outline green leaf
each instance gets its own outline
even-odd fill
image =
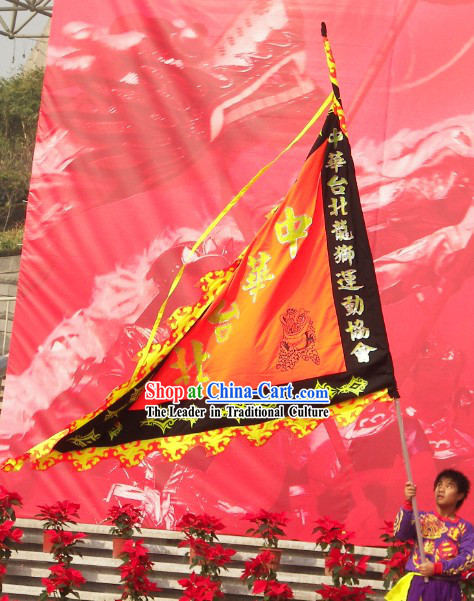
[[[252,528],[250,528],[246,531],[245,535],[246,533],[246,535],[250,534],[254,535],[252,534],[256,531]]]

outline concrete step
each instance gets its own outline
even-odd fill
[[[110,527],[102,525],[79,524],[70,528],[74,531],[82,531],[88,535],[83,544],[79,545],[82,557],[75,557],[73,565],[83,573],[86,583],[79,592],[82,601],[115,601],[119,595],[119,572],[120,560],[112,558],[112,538],[108,533]],[[12,553],[2,592],[19,601],[32,601],[37,599],[43,589],[41,579],[46,577],[53,562],[50,554],[42,552],[43,532],[39,520],[18,519],[16,524],[25,531],[20,551]],[[163,590],[155,596],[161,600],[175,601],[182,596],[182,589],[178,583],[179,579],[188,577],[191,572],[185,548],[177,548],[183,534],[173,531],[144,529],[136,538],[142,538],[150,553],[154,566],[151,579]],[[317,601],[321,597],[314,591],[322,584],[332,584],[331,577],[324,574],[324,555],[315,549],[315,544],[311,542],[284,540],[279,545],[284,550],[278,576],[281,581],[289,584],[293,590],[295,601]],[[261,539],[229,535],[223,535],[218,538],[223,546],[236,549],[232,564],[227,571],[222,571],[223,590],[228,601],[249,601],[254,597],[240,579],[245,562],[256,554],[262,543]],[[356,547],[356,555],[371,555],[366,577],[360,581],[360,586],[371,586],[376,593],[371,598],[382,599],[384,594],[381,578],[383,567],[376,559],[386,556],[383,548]]]

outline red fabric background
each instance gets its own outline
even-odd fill
[[[7,384],[0,425],[2,457],[20,453],[98,405],[113,386],[131,374],[133,356],[143,341],[174,275],[202,230],[248,180],[289,142],[320,105],[330,89],[319,30],[321,20],[326,20],[334,52],[394,361],[407,421],[407,432],[422,508],[432,506],[431,481],[438,468],[455,466],[474,476],[472,335],[473,247],[472,167],[474,120],[472,112],[472,1],[413,1],[321,3],[274,0],[238,3],[212,0],[190,3],[103,0],[99,12],[91,0],[55,5],[33,172]],[[337,434],[324,426],[300,441],[284,431],[258,450],[245,441],[235,441],[225,453],[210,458],[199,448],[175,465],[154,456],[128,471],[109,461],[81,475],[62,465],[46,473],[19,472],[0,476],[1,484],[25,495],[24,515],[35,515],[37,503],[67,498],[80,502],[83,521],[101,521],[109,504],[132,498],[143,504],[147,526],[172,528],[185,510],[220,515],[230,532],[245,532],[241,514],[263,507],[288,512],[290,537],[310,539],[313,520],[324,514],[346,521],[362,543],[376,543],[383,519],[391,519],[401,501],[404,473],[392,407],[374,406],[364,413],[355,425]],[[286,193],[317,133],[316,128],[251,189],[190,265],[169,309],[195,299],[194,281],[206,271],[229,264],[259,228],[267,211]],[[469,519],[474,504],[471,499],[461,513]]]

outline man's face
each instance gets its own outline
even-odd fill
[[[442,478],[435,487],[435,500],[438,507],[443,508],[456,507],[457,502],[463,498],[464,494],[459,492],[457,485],[454,481],[449,478]]]

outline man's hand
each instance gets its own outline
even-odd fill
[[[425,561],[419,565],[418,570],[422,576],[429,577],[433,576],[434,572],[435,574],[435,569],[434,565],[435,564],[430,561]]]
[[[416,494],[416,486],[411,482],[406,482],[405,485],[404,492],[406,500],[411,502],[413,498]]]

